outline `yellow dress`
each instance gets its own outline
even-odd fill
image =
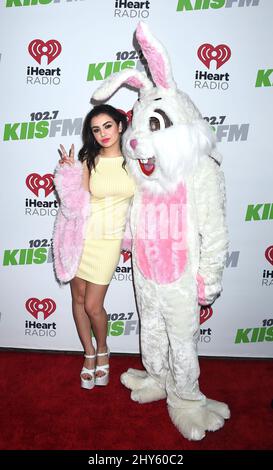
[[[91,210],[86,230],[83,251],[79,267],[76,276],[87,281],[97,284],[106,285],[110,283],[120,257],[120,249],[125,227],[127,211],[135,189],[135,184],[127,169],[125,171],[122,166],[123,160],[123,156],[117,157],[99,157],[96,167],[92,170],[89,183],[91,195],[90,203],[91,205]]]

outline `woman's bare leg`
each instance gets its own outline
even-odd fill
[[[92,327],[93,332],[96,339],[97,347],[97,353],[102,353],[107,352],[107,333],[108,323],[107,314],[105,310],[103,305],[105,296],[108,289],[109,285],[100,285],[89,282],[87,282],[85,293],[85,300],[84,307],[86,312],[90,319]],[[97,357],[97,365],[103,365],[108,363],[108,356],[103,356],[101,357]],[[104,371],[98,371],[96,375],[100,376],[104,375]]]
[[[72,297],[72,305],[73,315],[76,326],[78,333],[80,339],[84,350],[86,355],[95,355],[95,349],[92,343],[91,332],[91,324],[90,319],[88,315],[85,310],[84,305],[86,290],[87,281],[84,280],[77,277],[75,277],[71,280],[70,285]],[[95,359],[85,359],[84,363],[84,367],[91,369],[95,369]],[[90,379],[90,374],[82,374],[83,379]]]

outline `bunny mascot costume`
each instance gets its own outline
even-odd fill
[[[140,22],[137,28],[136,36],[149,67],[153,82],[145,74],[134,69],[128,69],[111,76],[94,93],[93,98],[98,101],[108,99],[123,83],[139,89],[140,95],[133,108],[133,119],[123,138],[123,152],[130,170],[136,181],[137,188],[130,214],[130,226],[132,234],[132,260],[137,303],[141,322],[141,345],[142,359],[146,372],[130,369],[121,376],[122,383],[131,390],[131,400],[144,403],[166,398],[170,417],[182,435],[191,440],[201,440],[207,431],[215,431],[223,426],[230,413],[227,405],[207,398],[200,391],[198,382],[199,372],[197,345],[199,334],[199,305],[211,305],[222,290],[221,281],[228,245],[227,230],[225,216],[225,188],[223,175],[220,169],[221,157],[216,148],[214,133],[188,96],[178,90],[172,75],[169,59],[164,47],[151,33],[146,24]]]
[[[207,398],[200,391],[198,382],[199,370],[197,351],[200,305],[211,305],[222,290],[221,281],[228,244],[225,216],[225,191],[223,175],[220,169],[221,157],[217,151],[214,133],[188,96],[178,90],[173,78],[167,53],[159,41],[154,38],[145,24],[139,22],[136,35],[151,72],[153,83],[145,74],[134,69],[126,69],[109,77],[92,96],[97,101],[105,101],[124,83],[139,90],[139,98],[134,106],[132,122],[123,137],[123,151],[130,171],[136,181],[137,189],[130,212],[129,225],[131,229],[133,270],[137,304],[141,323],[141,351],[145,371],[130,369],[121,376],[122,383],[131,390],[131,400],[144,403],[166,398],[170,418],[184,437],[193,440],[201,440],[207,431],[215,431],[223,426],[230,413],[227,405]],[[55,177],[55,186],[61,198],[61,205],[56,222],[53,241],[56,274],[60,281],[66,282],[73,277],[81,256],[84,232],[88,213],[89,195],[81,187],[82,164],[78,161],[73,168],[58,168]],[[125,238],[123,248],[127,247]]]

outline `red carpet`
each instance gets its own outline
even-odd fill
[[[82,364],[82,356],[73,354],[55,354],[27,352],[13,352],[1,351],[0,382],[1,395],[0,406],[1,431],[0,440],[0,449],[30,449],[69,449],[102,450],[106,449],[175,450],[230,450],[234,449],[257,450],[273,449],[273,411],[271,404],[273,397],[273,362],[268,360],[238,360],[200,359],[201,373],[200,382],[202,390],[207,396],[227,402],[231,409],[232,417],[220,431],[208,433],[205,439],[199,442],[188,441],[182,437],[172,424],[168,416],[165,401],[142,405],[132,402],[129,391],[120,384],[119,375],[129,367],[142,368],[139,357],[132,356],[112,356],[111,361],[111,381],[107,387],[96,387],[90,391],[79,389],[79,374]]]

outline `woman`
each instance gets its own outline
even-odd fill
[[[100,105],[94,107],[87,115],[84,122],[82,134],[83,145],[79,153],[79,160],[82,164],[82,186],[85,191],[90,191],[91,212],[88,218],[85,230],[85,237],[82,253],[77,271],[70,283],[72,298],[73,315],[79,336],[85,352],[85,359],[81,373],[81,388],[91,389],[96,385],[107,385],[109,380],[109,350],[106,343],[107,333],[107,316],[104,306],[104,299],[114,272],[118,263],[128,207],[134,192],[134,183],[125,166],[125,161],[121,153],[121,137],[127,127],[127,116],[110,105]],[[60,144],[61,154],[60,166],[64,165],[75,166],[73,144],[68,155],[64,147]],[[95,351],[90,333],[91,327],[96,340],[97,350]]]

